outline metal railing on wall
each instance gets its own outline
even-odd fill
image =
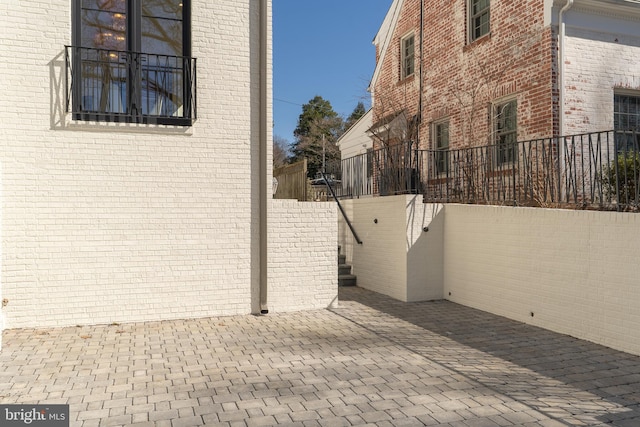
[[[340,186],[336,190],[337,197],[352,198],[374,195],[417,194],[420,190],[418,169],[419,163],[418,151],[411,148],[413,144],[405,143],[369,151],[368,153],[341,160]]]
[[[408,144],[385,148],[342,161],[341,187],[336,192],[342,197],[359,197],[367,195],[422,193],[428,202],[448,203],[470,203],[631,211],[640,211],[640,133],[633,131],[607,131],[562,137],[532,140],[510,144],[475,147],[453,150],[412,150]]]
[[[73,113],[74,119],[79,120],[179,125],[190,126],[197,117],[196,107],[197,103],[196,59],[189,57],[73,46],[65,46],[67,111]]]

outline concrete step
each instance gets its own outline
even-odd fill
[[[346,275],[351,274],[351,265],[345,264],[339,264],[338,267],[338,274],[341,275]]]
[[[342,287],[343,286],[356,286],[357,279],[356,276],[351,274],[351,265],[346,264],[346,255],[341,253],[341,248],[342,247],[338,246],[338,285]]]
[[[356,286],[357,279],[355,275],[347,274],[343,275],[339,275],[338,278],[338,285],[343,287],[350,286]]]

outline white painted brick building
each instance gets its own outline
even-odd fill
[[[2,21],[0,28],[0,132],[2,269],[0,295],[5,301],[2,313],[5,328],[57,326],[255,313],[265,309],[280,310],[324,308],[337,297],[336,244],[336,216],[333,204],[317,204],[304,207],[271,199],[271,0],[237,0],[204,1],[142,0],[0,2]],[[197,58],[197,79],[191,75],[190,60],[176,63],[169,76],[166,51],[175,48],[174,39],[145,32],[145,18],[165,26],[168,5],[173,6],[182,26],[179,57]],[[85,50],[64,47],[81,43],[94,57],[83,57]],[[137,19],[129,30],[120,21]],[[149,48],[156,56],[135,56]],[[197,92],[197,112],[189,101]],[[278,299],[271,305],[267,295],[274,294]],[[156,7],[154,14],[143,9]]]
[[[564,134],[576,134],[604,130],[615,129],[614,112],[618,112],[615,103],[630,100],[634,103],[636,114],[640,114],[640,3],[631,1],[577,1],[566,13],[564,73],[565,100],[564,123]]]

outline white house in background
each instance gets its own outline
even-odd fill
[[[357,121],[338,139],[337,144],[340,150],[342,159],[345,159],[366,153],[367,150],[373,148],[372,139],[368,133],[372,125],[372,110],[370,109]]]
[[[636,0],[574,0],[566,3],[564,15],[564,33],[562,51],[561,85],[564,89],[564,113],[562,117],[562,134],[569,135],[610,129],[625,130],[632,128],[640,130],[640,2]]]
[[[271,200],[272,56],[271,0],[74,0],[67,2],[16,2],[1,8],[4,16],[0,31],[0,112],[2,215],[2,328],[43,327],[230,315],[327,307],[338,297],[335,261],[337,220],[334,204],[306,204]],[[294,252],[298,262],[292,263],[289,255]]]
[[[373,111],[370,109],[357,121],[338,139],[337,144],[341,154],[342,175],[341,177],[342,183],[341,194],[356,197],[362,194],[370,194],[368,190],[372,184],[371,179],[372,166],[371,163],[371,153],[373,149],[373,141],[369,133],[372,126]]]

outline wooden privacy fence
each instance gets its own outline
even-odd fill
[[[287,165],[274,169],[273,175],[277,182],[277,188],[273,198],[280,199],[296,199],[299,201],[307,201],[307,160],[305,159],[296,163]]]

